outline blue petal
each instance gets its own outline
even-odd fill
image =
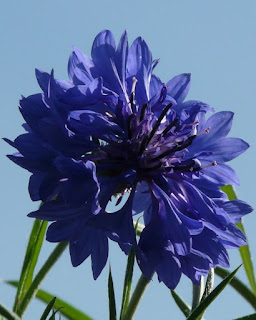
[[[71,80],[75,80],[72,78],[74,77],[75,69],[78,68],[84,71],[85,74],[88,80],[93,80],[93,78],[91,74],[91,69],[95,68],[94,67],[94,65],[91,59],[90,59],[78,49],[79,48],[74,47],[74,50],[70,56],[68,64],[68,71],[69,77]]]
[[[35,172],[30,178],[29,183],[29,187],[28,187],[31,199],[34,201],[42,200],[43,202],[53,199],[51,198],[57,194],[60,176],[57,171],[51,170],[50,171],[50,167],[48,172]]]
[[[116,66],[119,76],[120,80],[123,85],[124,88],[125,86],[126,67],[126,66],[128,51],[128,45],[127,32],[125,31],[122,35],[117,49],[116,51],[115,62]]]
[[[182,266],[182,272],[186,275],[191,279],[193,283],[198,284],[199,284],[200,280],[201,280],[201,276],[205,276],[207,275],[210,268],[210,264],[212,261],[209,256],[199,251],[192,248],[190,254],[186,256],[180,258],[180,259]]]
[[[48,221],[59,221],[69,219],[76,219],[80,216],[84,218],[84,219],[88,219],[92,213],[87,209],[91,209],[87,207],[89,206],[72,207],[74,206],[67,206],[67,204],[62,201],[56,200],[52,200],[54,201],[49,201],[45,203],[36,211],[29,213],[28,216],[29,217],[35,218]]]
[[[108,117],[96,112],[88,110],[77,110],[79,111],[74,111],[69,114],[68,120],[71,127],[77,132],[81,134],[86,137],[94,136],[95,137],[102,138],[103,135],[122,135],[123,133],[122,129],[115,123],[109,120],[108,121]]]
[[[135,93],[136,99],[139,105],[147,102],[149,97],[149,88],[150,80],[152,69],[152,55],[145,41],[140,37],[133,42],[130,48],[128,53],[127,66],[127,79],[128,91],[131,92],[132,82],[132,78],[135,77],[138,81],[136,85]]]
[[[202,169],[202,171],[204,175],[209,181],[214,183],[218,186],[223,186],[231,184],[232,185],[239,185],[239,179],[235,171],[229,166],[225,164],[220,163],[215,166],[210,166],[206,168]],[[201,161],[203,166],[206,165],[210,165],[211,163],[212,162],[208,161],[202,160],[204,161]]]
[[[105,265],[107,261],[108,255],[108,242],[107,238],[101,230],[97,230],[88,226],[84,226],[82,232],[80,231],[77,235],[76,239],[70,242],[70,250],[71,260],[74,267],[79,265],[86,259],[91,255],[92,263],[92,267],[94,279],[98,277]]]
[[[229,259],[228,254],[225,248],[218,239],[215,234],[215,233],[210,230],[206,228],[205,228],[202,233],[193,237],[193,240],[192,247],[196,250],[205,254],[210,257],[211,261],[212,259],[211,267],[215,267],[219,265],[223,267],[229,267]]]
[[[121,83],[115,62],[116,54],[116,48],[114,38],[112,33],[108,30],[104,30],[97,35],[94,41],[92,48],[92,53],[91,51],[92,58],[98,73],[102,76],[104,85],[108,88],[118,93],[124,92]]]
[[[228,213],[230,218],[233,223],[237,223],[240,222],[242,217],[247,214],[253,211],[253,209],[251,206],[244,202],[240,200],[231,200],[233,201],[228,201],[223,204],[222,205],[221,207]]]
[[[78,232],[81,232],[81,226],[85,224],[84,223],[83,219],[74,218],[76,219],[74,219],[70,218],[72,219],[67,219],[55,222],[51,224],[48,228],[46,235],[46,240],[50,242],[61,242],[70,241],[73,237],[77,235]]]
[[[167,85],[167,94],[173,98],[179,103],[183,102],[187,95],[190,87],[190,82],[191,74],[189,73],[185,74],[181,74],[177,76],[176,76],[167,82],[166,87]]]
[[[217,141],[226,137],[230,130],[232,125],[233,116],[234,116],[233,112],[229,112],[223,111],[224,112],[220,112],[213,114],[204,124],[203,122],[203,126],[200,126],[200,129],[203,133],[203,130],[208,129],[209,129],[209,133],[204,133],[197,137],[194,141],[191,147],[188,148],[191,153],[195,153],[203,150],[207,150],[207,147],[211,145],[216,143]]]
[[[160,260],[158,265],[156,267],[156,271],[158,276],[158,280],[164,282],[164,283],[169,289],[174,290],[177,285],[180,279],[181,275],[181,269],[179,260],[174,257],[170,252],[166,252]]]
[[[244,141],[242,139],[236,138],[225,138],[221,140],[214,143],[206,148],[204,149],[208,151],[208,152],[212,152],[212,155],[207,157],[197,157],[199,158],[212,159],[212,161],[222,162],[226,162],[231,160],[235,158],[248,149],[249,145]],[[202,149],[203,151],[203,146]]]
[[[68,179],[62,182],[60,189],[60,193],[63,198],[68,204],[76,206],[86,205],[92,214],[97,214],[100,210],[98,202],[99,186],[96,174],[96,167],[93,161],[88,161],[84,162],[80,160],[69,159],[71,158],[57,157],[54,163],[55,163],[56,167],[63,176]]]

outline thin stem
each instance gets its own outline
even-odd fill
[[[201,300],[204,290],[204,280],[202,276],[201,277],[199,285],[193,284],[193,289],[192,306],[192,310],[194,310],[199,304]]]
[[[20,317],[21,316],[23,315],[28,305],[33,298],[36,294],[42,282],[51,268],[56,262],[59,258],[66,248],[68,244],[67,242],[60,242],[55,248],[37,274],[32,282],[30,287],[26,293],[20,305],[19,309],[17,313]]]
[[[148,279],[142,274],[137,284],[132,296],[126,312],[122,320],[132,320],[135,313],[145,291],[147,287],[151,280],[152,279]]]

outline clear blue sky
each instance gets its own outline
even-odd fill
[[[2,0],[0,5],[1,81],[1,137],[14,138],[22,132],[21,125],[23,121],[17,107],[20,96],[36,93],[39,89],[34,76],[34,67],[48,71],[54,67],[56,78],[66,79],[67,60],[74,44],[89,55],[92,42],[97,33],[103,29],[111,29],[117,39],[126,28],[131,42],[140,35],[147,41],[155,58],[161,58],[155,74],[167,81],[176,74],[186,72],[192,73],[192,84],[189,98],[207,102],[219,110],[230,110],[236,113],[231,136],[241,137],[251,144],[251,149],[232,163],[237,172],[242,184],[237,190],[240,198],[256,208],[255,185],[256,176],[255,163],[255,146],[256,108],[255,104],[256,82],[256,1],[220,0],[211,1],[199,0],[123,1],[117,0],[99,1],[75,0],[71,1],[63,0],[28,1]],[[30,201],[27,190],[29,174],[9,161],[4,155],[14,151],[2,141],[0,162],[1,174],[0,277],[4,279],[18,279],[27,241],[33,221],[25,216],[39,205]],[[77,268],[72,268],[67,251],[43,284],[43,288],[79,307],[97,320],[108,320],[107,297],[107,267],[96,282],[92,278],[89,260]],[[173,302],[171,296],[166,287],[154,278],[148,289],[136,315],[135,319],[179,320],[184,318]],[[209,309],[206,315],[207,320],[223,319],[227,320],[254,312],[230,287],[223,292],[221,297]],[[120,253],[116,245],[111,245],[110,261],[119,304],[126,260],[124,255]],[[253,254],[256,260],[255,213],[251,213],[244,221]],[[0,283],[0,301],[11,307],[14,299],[14,290]],[[39,319],[45,305],[34,301],[24,319]],[[189,281],[183,279],[176,290],[190,303],[191,295],[191,286]],[[53,244],[45,243],[40,259],[41,264],[53,248]],[[233,269],[241,263],[237,252],[231,252],[231,265]],[[245,280],[244,272],[240,270],[239,276]],[[134,276],[139,277],[139,272],[137,268]]]

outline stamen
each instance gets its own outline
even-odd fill
[[[140,123],[144,118],[146,109],[148,105],[146,102],[145,104],[143,104],[141,109],[140,116]]]
[[[134,114],[133,114],[129,115],[129,116],[127,120],[127,131],[128,139],[131,139],[132,135],[131,124],[132,119],[134,116]]]
[[[192,123],[186,124],[185,125],[186,127],[195,125],[199,124],[199,121],[197,120]],[[210,129],[210,128],[209,127],[209,129]]]
[[[198,134],[197,133],[197,137],[201,135],[206,133],[207,135],[209,133],[211,128],[209,127],[207,128]]]
[[[134,107],[136,107],[134,103],[135,93],[135,89],[137,81],[137,80],[134,76],[132,79],[132,85],[130,99],[130,103],[133,114],[134,113],[136,112],[136,108]]]
[[[133,77],[132,80],[132,85],[131,92],[134,93],[135,93],[135,90],[136,84],[138,80],[137,81],[136,77]]]
[[[161,123],[161,122],[169,110],[172,106],[174,104],[170,103],[164,108],[164,109],[160,115],[158,119],[152,129],[152,131],[151,131],[149,136],[148,137],[147,146],[151,140],[156,132]]]
[[[207,168],[213,166],[217,166],[217,162],[215,161],[213,161],[213,162],[207,165],[201,167],[201,169]]]
[[[162,133],[163,136],[169,132],[171,128],[173,128],[177,123],[179,119],[180,118],[175,118],[164,130]]]
[[[194,136],[190,136],[182,145],[178,144],[174,147],[173,148],[168,150],[154,158],[152,158],[152,161],[155,161],[165,157],[172,153],[183,150],[184,149],[191,145],[196,136],[197,135],[192,135]]]

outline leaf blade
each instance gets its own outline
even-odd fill
[[[21,320],[21,319],[17,314],[10,310],[2,304],[0,302],[0,315],[4,316],[7,320]]]
[[[188,320],[196,320],[199,318],[200,318],[207,308],[215,299],[232,279],[241,266],[241,265],[237,268],[227,277],[200,303],[193,311],[187,319]]]
[[[41,317],[40,320],[46,320],[53,307],[56,300],[56,297],[52,297],[54,298],[52,299],[51,300],[48,304]]]
[[[116,314],[116,307],[115,296],[113,280],[111,270],[111,268],[109,268],[108,286],[108,290],[109,306],[109,320],[115,320],[117,319]]]
[[[243,263],[244,268],[248,279],[254,294],[256,294],[256,281],[253,264],[250,251],[249,244],[246,245],[241,247],[240,246],[239,250]],[[222,189],[227,195],[229,199],[229,200],[233,200],[237,199],[237,196],[233,186],[229,185],[222,187]],[[236,224],[242,231],[245,235],[246,235],[244,227],[242,222]]]
[[[56,296],[55,306],[57,309],[62,308],[58,311],[69,320],[93,320],[93,318],[92,318],[75,307],[63,300],[57,297]],[[55,296],[44,290],[40,289],[39,289],[36,294],[36,298],[45,303],[49,303]],[[7,281],[5,282],[13,286],[17,286],[18,281]]]
[[[249,315],[239,318],[233,319],[236,320],[255,320],[256,318],[256,313]]]
[[[19,283],[17,290],[14,304],[13,308],[14,312],[18,313],[18,310],[21,302],[29,288],[32,282],[34,271],[38,258],[42,245],[48,222],[36,219],[34,222],[30,236],[25,255],[21,272]]]
[[[191,307],[177,294],[174,290],[170,290],[171,293],[174,300],[181,311],[186,317],[188,317],[191,311]]]
[[[247,287],[243,282],[236,277],[233,277],[233,278],[229,284],[230,285],[252,306],[256,311],[256,297],[252,290]],[[223,279],[231,273],[227,270],[223,268],[219,267],[218,267],[216,268],[215,269],[215,274],[222,278]]]
[[[25,295],[20,303],[17,313],[20,316],[22,316],[26,310],[26,309],[28,305],[36,294],[42,282],[51,268],[56,262],[66,248],[68,244],[69,243],[63,242],[62,242],[57,245],[48,258],[35,277]]]

